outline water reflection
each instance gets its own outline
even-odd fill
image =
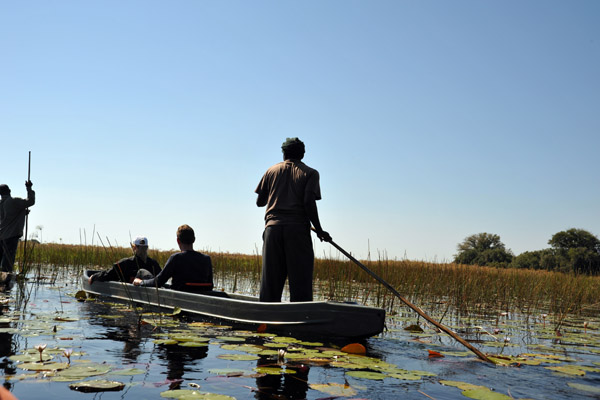
[[[15,354],[15,347],[13,341],[13,333],[1,332],[0,335],[0,370],[2,370],[4,376],[12,375],[16,374],[16,368],[14,362],[9,359],[9,357]],[[0,279],[0,295],[8,294],[14,285],[14,279],[12,274],[8,276],[5,276]],[[3,302],[0,308],[0,318],[9,317],[10,315],[10,309],[8,306],[8,302]],[[11,390],[14,385],[8,379],[2,384],[6,389]],[[0,328],[10,328],[10,322],[6,322],[4,323],[0,323]]]
[[[200,347],[184,347],[177,345],[161,345],[156,347],[158,348],[158,358],[165,361],[167,370],[166,374],[170,389],[178,389],[182,382],[186,373],[197,372],[197,361],[206,358],[208,354],[208,346]]]
[[[268,375],[256,378],[256,385],[258,390],[255,394],[255,398],[261,400],[271,400],[275,398],[280,399],[306,399],[306,395],[308,390],[308,381],[309,367],[304,365],[286,366],[286,369],[295,371],[295,374],[272,375]],[[264,367],[269,367],[278,366],[273,364],[273,361],[261,359],[257,361],[257,368]]]
[[[139,319],[135,313],[128,313],[112,316],[116,311],[109,306],[101,303],[84,303],[82,306],[88,316],[90,314],[89,324],[93,326],[100,326],[104,328],[102,331],[97,332],[97,336],[92,338],[96,340],[107,340],[123,343],[118,355],[125,363],[136,363],[138,359],[143,353],[142,343],[144,335],[142,331],[143,327],[138,322]]]

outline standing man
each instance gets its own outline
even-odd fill
[[[167,261],[163,269],[155,278],[147,279],[136,278],[133,282],[134,285],[139,286],[162,287],[170,278],[172,279],[171,288],[175,290],[194,292],[201,291],[208,291],[213,289],[213,275],[212,264],[210,256],[198,252],[193,249],[193,244],[195,241],[195,234],[193,229],[188,225],[184,224],[177,229],[177,242],[181,252],[171,255]]]
[[[304,143],[297,138],[287,138],[282,147],[284,161],[269,168],[264,175],[255,191],[257,195],[257,207],[266,206],[265,218],[266,226],[263,234],[262,271],[260,294],[260,301],[271,302],[280,302],[286,279],[289,277],[290,301],[312,301],[312,283],[314,263],[314,255],[310,233],[312,222],[320,241],[332,241],[330,235],[322,229],[318,215],[316,201],[321,199],[318,171],[307,166],[301,161],[305,152]]]
[[[35,193],[32,189],[32,183],[29,179],[25,184],[27,191],[27,199],[15,198],[11,197],[11,189],[5,184],[0,184],[0,248],[1,268],[2,272],[12,273],[19,239],[23,236],[23,230],[26,216],[29,212],[28,207],[35,205]]]
[[[119,281],[131,284],[136,277],[150,278],[155,276],[160,273],[161,269],[157,261],[148,256],[148,239],[145,237],[137,237],[131,246],[134,252],[132,257],[122,259],[115,263],[110,270],[98,272],[90,276],[88,281],[91,286],[96,281]]]

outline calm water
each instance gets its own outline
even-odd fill
[[[138,314],[116,304],[102,301],[78,302],[72,295],[81,288],[75,276],[69,275],[51,284],[46,281],[16,285],[1,297],[4,306],[0,322],[0,367],[4,386],[20,399],[160,399],[161,393],[171,389],[193,389],[199,384],[199,391],[225,395],[240,399],[323,399],[336,397],[336,392],[329,393],[317,384],[333,386],[347,384],[344,394],[350,399],[465,399],[461,389],[441,384],[440,381],[455,381],[479,385],[513,398],[548,399],[600,398],[600,393],[593,390],[600,387],[600,322],[597,318],[569,319],[559,338],[544,318],[530,319],[527,323],[510,314],[500,316],[496,327],[496,318],[475,322],[465,321],[452,327],[486,353],[509,355],[528,353],[530,359],[542,358],[547,361],[537,365],[501,367],[483,363],[450,337],[438,335],[424,325],[425,333],[410,333],[403,328],[418,322],[416,316],[408,311],[389,320],[387,333],[364,342],[369,357],[381,360],[380,364],[388,369],[385,379],[375,380],[355,375],[358,370],[382,373],[377,369],[347,365],[329,366],[335,356],[325,353],[348,343],[331,343],[322,338],[320,343],[282,344],[273,337],[259,336],[222,327],[194,327],[193,334],[205,338],[206,347],[187,347],[154,343],[158,339],[167,339],[176,334],[191,335],[188,323],[156,328],[152,324],[138,326]],[[71,365],[107,364],[113,371],[107,375],[95,376],[59,383],[47,374],[20,369],[23,362],[9,358],[27,351],[38,354],[34,346],[48,344],[44,353],[50,353],[54,361],[67,362],[60,349],[73,349]],[[308,349],[314,353],[313,361],[285,359],[278,363],[277,355],[263,355],[251,360],[235,360],[226,355],[252,356],[261,349],[274,350],[287,346]],[[74,381],[104,379],[125,383],[125,388],[115,392],[83,393],[68,388]],[[392,378],[389,368],[430,373],[407,379]],[[555,372],[545,367],[580,367],[585,375]],[[296,373],[266,375],[255,370],[262,365]],[[135,375],[119,375],[118,370],[133,369]],[[233,346],[251,343],[252,352]],[[441,353],[444,357],[430,358],[429,349]],[[491,334],[482,333],[472,325],[480,325]],[[584,333],[583,321],[590,321]]]

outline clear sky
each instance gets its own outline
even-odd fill
[[[265,1],[37,0],[0,2],[0,181],[11,186],[14,196],[25,197],[28,151],[32,151],[31,176],[38,197],[29,217],[30,233],[41,234],[43,242],[91,243],[92,232],[113,244],[126,245],[132,236],[146,235],[152,247],[164,250],[176,248],[175,231],[184,222],[196,229],[197,249],[252,254],[261,250],[264,208],[256,207],[254,190],[266,168],[282,160],[280,145],[288,137],[298,137],[306,143],[305,163],[321,172],[322,201],[318,202],[322,225],[339,245],[360,258],[404,258],[434,261],[451,261],[458,243],[473,233],[496,233],[514,254],[548,247],[549,237],[561,230],[578,227],[600,235],[600,2],[596,0],[420,1],[389,0]],[[328,244],[316,243],[317,256],[341,256]]]

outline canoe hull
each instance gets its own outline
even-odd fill
[[[124,301],[155,306],[170,310],[178,308],[187,313],[221,321],[232,324],[241,324],[256,327],[263,325],[267,332],[346,338],[364,338],[376,335],[383,331],[385,320],[385,309],[370,307],[355,304],[328,301],[267,303],[258,301],[255,297],[217,292],[189,293],[162,288],[140,287],[120,282],[94,282],[91,286],[88,282],[88,277],[94,271],[86,271],[82,279],[83,290],[92,294],[106,296]]]

